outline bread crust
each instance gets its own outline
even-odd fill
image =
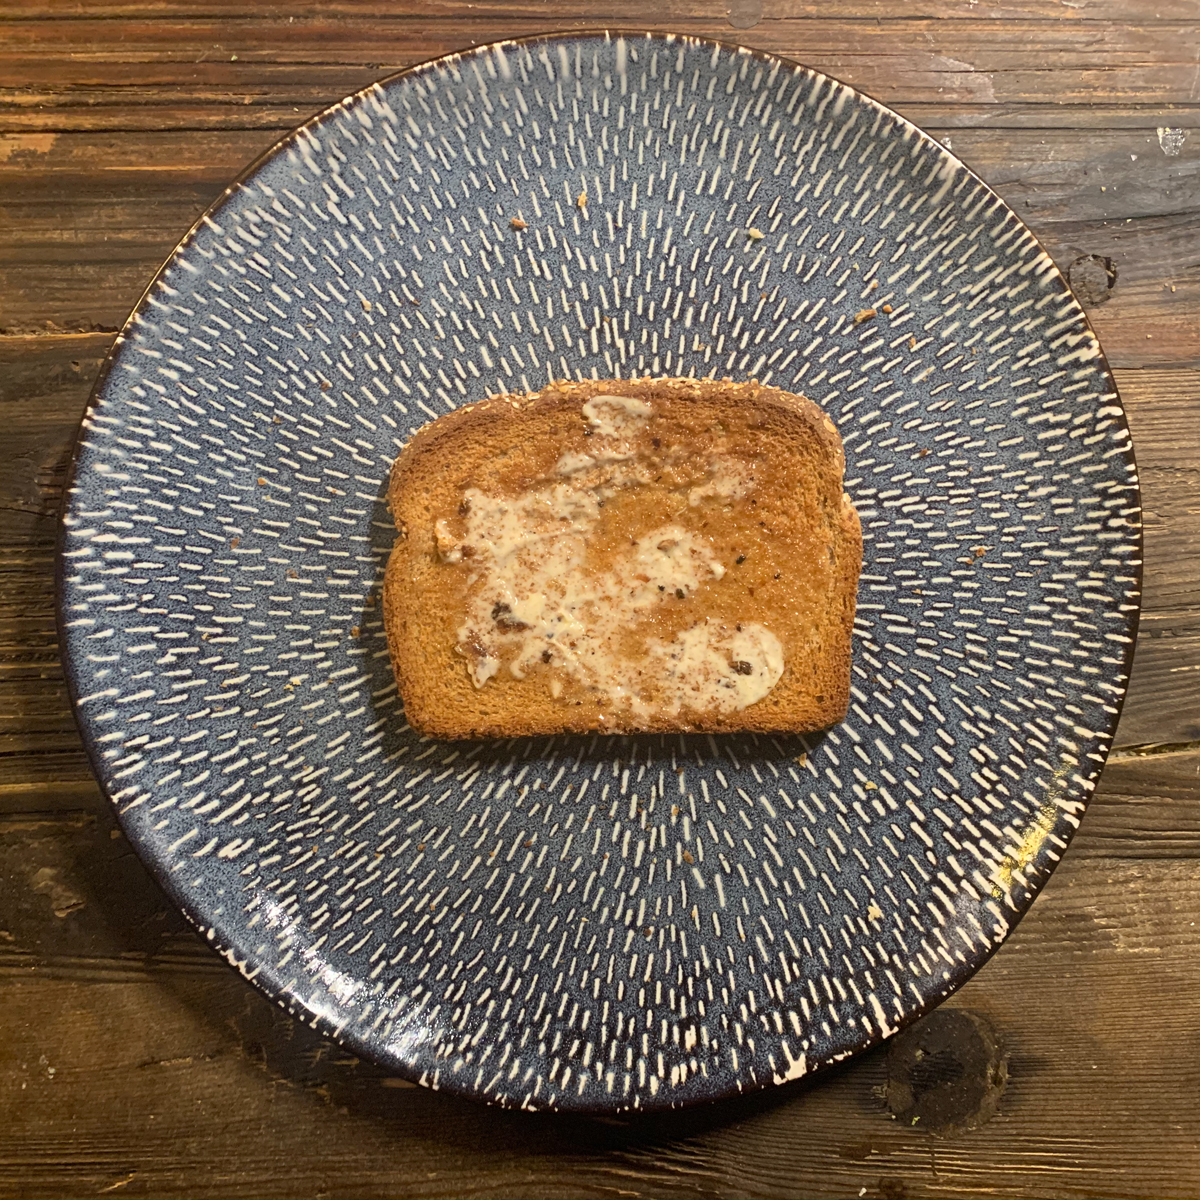
[[[556,382],[533,394],[495,396],[447,413],[417,431],[392,466],[388,497],[398,532],[385,574],[383,613],[391,660],[409,723],[421,733],[444,739],[523,736],[567,732],[802,732],[828,727],[845,717],[849,700],[852,631],[863,544],[858,515],[842,488],[845,452],[831,418],[809,399],[756,383],[676,378]],[[458,504],[463,486],[500,456],[520,465],[536,446],[571,437],[587,400],[607,393],[654,403],[656,411],[717,413],[751,428],[781,458],[802,447],[811,479],[796,479],[796,487],[816,489],[824,516],[831,564],[824,612],[814,615],[795,637],[783,639],[787,655],[783,677],[763,700],[732,712],[688,710],[637,717],[612,707],[558,704],[541,684],[500,676],[476,689],[455,646],[453,602],[444,596],[450,567],[436,559],[434,523]],[[778,540],[779,559],[787,559],[793,538],[784,532]]]

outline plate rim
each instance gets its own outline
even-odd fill
[[[79,706],[80,687],[66,637],[66,521],[79,469],[85,424],[94,412],[124,345],[170,266],[191,244],[206,221],[260,169],[308,131],[330,120],[340,108],[357,103],[374,90],[452,61],[476,57],[502,48],[603,38],[699,44],[785,66],[834,83],[879,109],[952,161],[1010,213],[1029,234],[1072,300],[1096,345],[1098,366],[1120,409],[1118,422],[1128,440],[1121,454],[1131,467],[1137,507],[1135,580],[1138,604],[1126,620],[1127,641],[1121,666],[1127,680],[1108,728],[1108,744],[1092,778],[1097,785],[1107,764],[1129,692],[1143,604],[1145,541],[1141,483],[1127,412],[1105,351],[1082,302],[1044,243],[1010,203],[948,147],[911,120],[853,84],[785,55],[708,35],[622,27],[596,26],[570,30],[554,30],[495,40],[433,56],[380,77],[305,118],[245,165],[202,211],[163,260],[132,307],[103,360],[76,428],[56,517],[54,584],[55,631],[72,715],[95,779],[124,836],[153,880],[217,956],[270,1001],[319,1033],[385,1070],[421,1086],[492,1107],[566,1116],[618,1116],[627,1118],[728,1104],[770,1089],[782,1099],[804,1090],[817,1075],[877,1047],[944,1004],[978,973],[1007,942],[1049,882],[1073,842],[1096,790],[1083,799],[1079,822],[1065,831],[1063,850],[1028,889],[1025,901],[1010,915],[1006,931],[998,941],[990,941],[969,963],[948,971],[941,992],[895,1020],[887,1033],[872,1033],[841,1057],[814,1060],[800,1079],[776,1083],[766,1075],[713,1096],[689,1096],[673,1102],[646,1095],[636,1108],[628,1104],[523,1104],[485,1096],[450,1073],[435,1083],[410,1064],[386,1059],[369,1038],[350,1025],[340,1027],[255,969],[251,974],[231,950],[143,839],[132,835],[103,774],[97,746],[84,726]]]

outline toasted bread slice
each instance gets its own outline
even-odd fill
[[[844,455],[834,422],[808,399],[756,384],[676,378],[553,383],[535,395],[495,397],[444,415],[418,431],[394,464],[388,497],[399,533],[385,574],[384,617],[392,661],[409,723],[420,732],[443,738],[504,737],[578,731],[809,731],[841,721],[848,707],[852,629],[862,545],[858,516],[842,488]]]

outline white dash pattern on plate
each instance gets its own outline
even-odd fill
[[[1063,851],[1100,773],[1125,690],[1138,611],[1140,525],[1137,479],[1124,414],[1094,336],[1055,265],[1014,213],[945,149],[888,110],[830,78],[770,56],[685,37],[582,35],[504,43],[437,60],[364,90],[300,128],[222,197],[170,258],[120,337],[85,418],[64,516],[60,616],[70,684],[97,772],[132,842],[213,945],[273,998],[356,1049],[423,1083],[513,1106],[604,1111],[675,1106],[796,1078],[873,1043],[937,1003],[979,967],[1027,906]],[[384,505],[388,467],[414,428],[462,403],[559,379],[649,375],[752,378],[810,395],[838,422],[865,539],[849,718],[822,738],[592,737],[468,744],[424,742],[406,726],[389,667],[377,596],[394,532]]]

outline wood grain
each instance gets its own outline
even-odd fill
[[[723,0],[664,0],[651,11],[632,0],[64,0],[4,0],[0,15],[0,805],[0,1196],[536,1196],[1191,1197],[1200,1182],[1200,882],[1200,503],[1195,499],[1200,447],[1200,16],[1195,0],[765,0],[754,28],[731,29]],[[885,1054],[873,1051],[805,1085],[636,1123],[530,1118],[415,1089],[334,1047],[260,997],[193,935],[117,832],[76,733],[58,660],[51,587],[56,513],[72,441],[95,374],[131,306],[179,237],[243,167],[303,118],[393,70],[463,46],[555,28],[648,27],[731,39],[799,59],[866,90],[943,140],[1022,214],[1064,269],[1088,254],[1111,260],[1117,285],[1088,311],[1114,368],[1135,438],[1146,516],[1145,608],[1132,683],[1113,754],[1068,857],[1002,951],[951,1001],[991,1020],[1010,1057],[998,1115],[976,1132],[945,1138],[893,1121],[884,1101]],[[1168,156],[1157,130],[1186,130],[1180,153]]]
[[[467,46],[546,32],[546,18],[479,17],[466,39],[456,19],[392,17],[367,19],[301,17],[293,21],[252,19],[229,25],[212,19],[99,22],[91,20],[8,22],[0,48],[2,131],[161,127],[157,119],[211,121],[210,107],[235,126],[288,121],[288,104],[305,115],[385,74]],[[1007,22],[842,22],[812,18],[799,23],[771,19],[743,33],[742,42],[825,71],[904,112],[914,104],[956,105],[971,109],[1084,106],[1099,90],[1110,107],[1147,107],[1160,117],[1172,107],[1193,104],[1195,23],[1172,22],[1134,25],[1097,21],[1068,33],[1060,22],[1041,23],[1034,42]],[[730,25],[707,22],[637,22],[647,28],[729,39]],[[561,28],[590,28],[595,22],[553,22]],[[181,108],[179,117],[161,110]]]
[[[44,755],[81,756],[58,664],[51,595],[44,584],[51,571],[56,510],[73,438],[93,380],[112,338],[104,334],[50,335],[0,338],[0,417],[9,433],[10,469],[0,473],[0,571],[7,582],[0,594],[0,736],[15,739],[6,753],[0,740],[0,789],[6,779],[19,780],[26,768],[22,755],[36,751],[47,770],[66,769],[65,761],[51,767]],[[1187,478],[1187,455],[1200,462],[1200,370],[1119,370],[1117,378],[1134,434],[1146,514],[1145,609],[1131,687],[1116,740],[1118,746],[1200,740],[1200,705],[1193,703],[1200,669],[1200,582],[1193,563],[1200,543],[1200,508],[1179,481]]]
[[[18,334],[47,329],[116,331],[161,262],[202,211],[243,168],[276,140],[270,131],[240,129],[189,133],[72,133],[0,136],[0,330]],[[1031,224],[1064,270],[1085,254],[1110,259],[1117,274],[1116,287],[1089,312],[1113,366],[1200,365],[1200,212],[1194,202],[1200,182],[1200,135],[1194,153],[1166,157],[1153,129],[1094,129],[1084,138],[1073,130],[937,129],[929,130],[941,136]]]
[[[53,916],[36,923],[41,943],[0,959],[6,1037],[0,1047],[0,1116],[7,1132],[0,1149],[0,1193],[11,1196],[93,1195],[124,1180],[124,1195],[387,1196],[721,1196],[903,1196],[1187,1196],[1200,1164],[1200,1115],[1173,1102],[1200,1084],[1196,1037],[1200,1005],[1193,930],[1178,914],[1200,902],[1194,870],[1185,862],[1132,862],[1080,854],[1069,857],[1005,950],[951,1001],[986,1016],[1000,1032],[1010,1057],[1010,1084],[996,1119],[973,1134],[949,1142],[891,1121],[880,1097],[883,1057],[876,1052],[813,1082],[699,1110],[626,1123],[520,1116],[408,1088],[317,1038],[263,1000],[198,944],[190,955],[151,893],[118,896],[99,869],[89,884],[61,874],[28,898]],[[107,834],[97,826],[30,832],[17,845],[22,882],[64,870],[63,861],[104,854]],[[102,954],[77,953],[107,925],[111,941]],[[27,937],[24,926],[9,934],[19,946]],[[120,1096],[120,1105],[95,1103],[99,1096]]]
[[[617,23],[621,10],[600,18],[547,16],[554,8],[508,15],[493,9],[473,17],[469,30],[443,7],[439,14],[390,9],[357,15],[335,13],[252,15],[231,22],[201,10],[189,19],[168,13],[153,20],[40,19],[8,20],[0,47],[2,130],[157,128],[160,121],[194,120],[212,128],[218,115],[236,126],[289,120],[289,106],[308,112],[365,85],[381,74],[474,44],[541,33],[550,28],[582,28]],[[1185,20],[1094,20],[912,19],[769,18],[736,35],[742,42],[822,69],[904,111],[911,105],[960,105],[980,112],[1042,106],[1087,108],[1099,96],[1108,107],[1165,112],[1194,104],[1196,13]],[[634,26],[730,39],[733,32],[723,19],[660,16],[624,6]]]
[[[1014,31],[1026,26],[1015,23],[1047,20],[1065,27],[1083,27],[1093,20],[1159,22],[1195,20],[1195,9],[1189,0],[1159,0],[1153,5],[1133,9],[1127,0],[1078,0],[1066,7],[1058,0],[765,0],[762,20],[836,19],[848,23],[897,20],[922,21],[953,19],[1013,22]],[[146,19],[170,16],[192,17],[201,14],[231,23],[251,18],[277,18],[322,16],[373,19],[396,17],[397,7],[388,0],[195,0],[8,0],[1,19],[12,21],[51,18],[122,18]],[[647,14],[640,0],[515,0],[475,0],[466,13],[460,0],[407,0],[403,12],[412,17],[454,17],[467,24],[481,17],[503,16],[545,19],[557,26],[579,21],[600,21],[615,26],[641,28]],[[703,0],[663,0],[653,11],[661,21],[703,20],[730,29],[721,18],[724,12]],[[725,34],[730,40],[745,39],[746,30]]]

